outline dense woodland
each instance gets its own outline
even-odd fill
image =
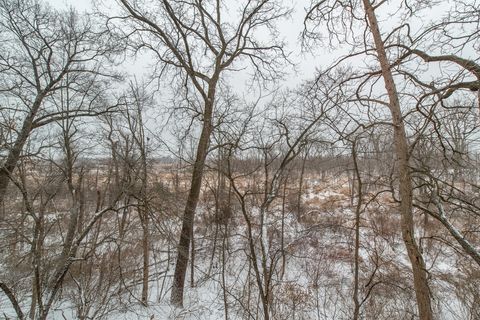
[[[88,10],[66,9],[41,0],[0,0],[0,318],[5,319],[414,319],[479,320],[480,309],[480,2],[476,0],[315,0],[296,3],[280,0],[164,0],[150,1],[116,0],[95,2]],[[287,24],[302,25],[292,44],[283,33]],[[297,67],[308,57],[313,77],[302,76]]]

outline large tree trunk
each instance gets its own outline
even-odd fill
[[[425,320],[432,320],[433,316],[431,304],[430,293],[424,261],[414,236],[414,226],[412,204],[413,191],[411,175],[409,165],[409,157],[408,144],[398,96],[390,67],[374,10],[372,5],[369,0],[363,0],[364,5],[368,20],[370,29],[375,43],[378,59],[380,63],[385,85],[390,101],[389,106],[394,127],[394,140],[397,159],[397,170],[399,177],[400,211],[401,215],[401,227],[402,235],[412,267],[417,304],[420,319]]]
[[[173,281],[171,297],[171,303],[176,306],[183,307],[183,296],[186,273],[188,263],[191,238],[193,231],[193,225],[195,213],[200,193],[204,169],[212,128],[212,118],[215,90],[215,84],[210,84],[208,96],[205,102],[203,125],[199,141],[197,147],[196,158],[194,163],[190,189],[182,221],[182,228],[178,248],[178,252]]]

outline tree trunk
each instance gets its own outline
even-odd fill
[[[228,320],[228,304],[229,306],[228,299],[227,291],[226,270],[226,255],[227,245],[228,229],[228,225],[226,222],[224,225],[224,230],[222,240],[222,272],[221,276],[222,276],[221,282],[222,280],[223,294],[224,310],[225,320]]]
[[[143,230],[142,245],[143,256],[142,279],[142,293],[141,300],[143,305],[148,306],[149,279],[150,251],[149,249],[150,245],[150,232],[149,228],[150,220],[150,207],[147,193],[148,189],[148,178],[147,155],[147,148],[145,138],[143,117],[141,108],[137,104],[137,113],[139,124],[139,135],[136,139],[141,156],[142,175],[141,188],[141,199],[142,203],[140,207],[140,212],[139,212]]]
[[[148,305],[149,273],[149,222],[148,211],[145,209],[143,209],[141,215],[143,215],[142,222],[143,235],[142,242],[143,259],[142,278],[142,294],[141,298],[142,304],[146,306]]]
[[[191,244],[190,259],[191,259],[190,264],[190,286],[191,288],[195,287],[195,280],[194,282],[195,274],[195,244],[194,231],[192,226],[191,240]]]
[[[424,261],[414,236],[414,226],[412,204],[413,191],[409,163],[408,144],[398,96],[392,73],[390,67],[374,10],[372,5],[369,0],[363,0],[364,5],[368,20],[370,29],[375,43],[378,59],[380,63],[385,85],[390,101],[389,106],[394,127],[394,140],[397,159],[397,170],[399,177],[400,210],[401,218],[401,229],[403,238],[412,267],[414,284],[419,315],[420,319],[425,320],[433,320],[433,316],[426,269]]]
[[[285,237],[285,226],[286,196],[286,192],[288,180],[288,178],[286,178],[284,182],[283,189],[282,201],[281,214],[281,240],[280,238],[281,256],[282,262],[281,264],[280,279],[283,280],[285,272],[286,264]],[[300,196],[298,199],[297,205],[298,213],[300,212],[299,207],[300,209]],[[303,180],[303,171],[301,175],[300,181],[301,180]],[[303,170],[303,169],[304,165],[302,168],[302,172]],[[298,193],[301,195],[301,192]],[[301,189],[301,187],[298,188]]]
[[[357,181],[357,201],[355,213],[355,226],[354,267],[354,290],[353,294],[354,306],[354,311],[353,320],[358,320],[360,316],[360,311],[361,305],[359,297],[359,275],[360,243],[360,219],[362,200],[362,196],[363,192],[362,187],[362,182],[359,168],[358,164],[358,160],[356,148],[356,141],[354,141],[352,147],[352,155],[354,166],[354,173],[356,177]]]
[[[304,181],[305,167],[307,158],[309,151],[308,147],[305,151],[304,158],[303,156],[302,162],[300,175],[299,180],[298,193],[297,198],[297,202],[296,206],[297,212],[299,215],[301,213],[302,201],[303,185]]]
[[[204,167],[209,145],[210,137],[212,130],[212,117],[214,101],[215,88],[215,84],[210,84],[208,96],[205,102],[205,107],[202,131],[200,137],[197,147],[196,158],[194,163],[190,189],[182,221],[182,228],[178,248],[177,259],[174,274],[171,298],[171,303],[178,307],[183,307],[183,297],[186,272],[188,263],[191,238],[195,213],[199,197],[202,182]]]

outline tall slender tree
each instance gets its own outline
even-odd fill
[[[190,187],[182,221],[182,228],[178,246],[178,253],[173,282],[171,300],[174,305],[182,306],[185,280],[195,213],[200,193],[204,168],[213,127],[213,119],[217,89],[224,72],[238,66],[243,66],[247,63],[253,67],[255,78],[261,80],[273,80],[282,74],[281,66],[287,59],[283,43],[274,36],[266,40],[262,40],[255,35],[259,29],[269,30],[274,35],[276,22],[290,11],[283,8],[280,1],[260,0],[238,2],[233,7],[219,0],[213,1],[188,0],[180,2],[165,0],[154,3],[123,0],[117,1],[123,11],[121,16],[113,17],[113,21],[119,20],[128,26],[126,31],[135,50],[146,48],[153,52],[158,62],[155,75],[159,80],[166,71],[171,70],[175,78],[187,88],[194,87],[194,94],[202,101],[197,114],[201,120],[200,135],[197,142]]]
[[[364,101],[366,108],[373,104],[378,104],[388,109],[389,113],[388,121],[393,128],[393,141],[396,160],[395,168],[398,179],[399,211],[401,218],[401,224],[400,228],[412,269],[418,312],[421,319],[433,319],[433,315],[427,271],[421,251],[415,237],[415,228],[413,214],[413,184],[410,163],[410,145],[407,137],[406,126],[399,95],[391,66],[398,62],[391,62],[388,55],[385,41],[398,29],[394,29],[385,39],[380,29],[377,17],[377,10],[386,4],[386,1],[375,3],[369,0],[353,1],[332,0],[315,2],[307,14],[306,23],[313,21],[323,21],[332,34],[331,38],[336,40],[342,38],[363,44],[363,48],[354,55],[372,54],[375,58],[380,70],[375,70],[366,74],[353,77],[357,79],[365,78],[357,90],[357,100],[360,99],[361,88],[372,78],[381,77],[386,93],[386,101],[379,99],[372,99],[371,94]],[[364,27],[365,32],[361,35],[354,31],[357,24]],[[343,21],[342,26],[337,24],[338,20]],[[306,32],[307,37],[312,33]]]

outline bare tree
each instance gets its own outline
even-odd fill
[[[388,59],[378,24],[374,7],[368,0],[364,0],[363,2],[369,25],[374,41],[378,59],[381,66],[382,74],[389,99],[389,106],[392,118],[392,122],[394,127],[394,137],[398,166],[400,205],[400,210],[402,217],[402,223],[401,228],[403,237],[412,266],[414,278],[414,284],[417,297],[418,309],[420,318],[426,320],[433,319],[431,302],[425,263],[422,256],[415,239],[412,201],[413,203],[413,190],[411,174],[409,163],[409,148],[399,99],[394,80],[392,75],[390,63]]]
[[[428,284],[428,277],[424,260],[416,240],[413,213],[413,187],[410,164],[410,152],[400,100],[392,70],[392,64],[387,54],[386,45],[377,20],[376,10],[385,5],[385,2],[375,3],[365,0],[361,3],[350,1],[333,1],[321,1],[314,4],[308,12],[306,21],[325,21],[329,29],[337,33],[332,38],[336,39],[343,38],[355,41],[363,41],[365,47],[363,51],[354,53],[353,55],[373,53],[378,61],[381,70],[369,73],[366,78],[381,75],[388,98],[386,102],[369,98],[371,103],[379,103],[390,110],[390,120],[393,127],[393,137],[396,159],[396,170],[399,181],[398,189],[400,201],[399,208],[401,215],[401,231],[413,272],[413,277],[419,315],[421,319],[433,319],[433,313],[431,304],[430,291]],[[367,37],[360,38],[354,31],[355,25],[363,25],[373,41],[373,44],[369,43]],[[340,26],[336,25],[335,21],[340,19],[344,24]]]
[[[63,118],[96,115],[108,109],[101,91],[105,89],[100,80],[109,78],[113,73],[106,70],[109,54],[114,52],[108,42],[108,34],[98,29],[90,18],[80,15],[73,11],[65,12],[58,12],[34,0],[22,0],[8,1],[0,1],[1,30],[0,67],[1,74],[0,83],[0,95],[2,99],[2,113],[4,118],[15,119],[15,134],[11,134],[11,140],[6,146],[6,156],[0,168],[0,203],[2,203],[12,174],[30,135],[33,130]],[[72,94],[76,93],[96,97],[87,104],[73,110],[52,110],[50,98],[65,86],[69,86]]]
[[[148,156],[149,148],[148,144],[149,140],[145,132],[145,123],[143,119],[143,115],[147,106],[151,103],[151,97],[148,95],[146,86],[140,86],[132,83],[130,87],[133,110],[127,110],[125,115],[130,132],[132,136],[133,142],[138,153],[138,172],[137,174],[140,186],[134,192],[133,197],[137,198],[138,206],[138,212],[142,228],[143,237],[142,238],[143,263],[142,274],[142,289],[141,300],[144,305],[148,304],[150,258],[150,217],[151,211],[150,206],[149,195]]]
[[[281,213],[278,219],[277,206],[273,203],[285,194],[285,182],[296,158],[300,155],[319,134],[324,113],[331,108],[330,101],[311,109],[288,108],[292,106],[301,106],[305,101],[298,92],[288,91],[273,99],[267,106],[263,120],[257,115],[262,113],[251,111],[243,123],[230,126],[226,129],[224,147],[227,151],[226,164],[223,174],[227,177],[246,227],[247,248],[249,263],[260,301],[263,319],[270,319],[275,317],[274,303],[277,299],[274,291],[276,275],[282,276],[280,260],[285,258],[285,248],[291,243],[285,243],[284,234],[284,226],[285,212]],[[241,167],[242,160],[253,162],[245,168]],[[253,181],[245,186],[245,179]],[[283,208],[279,212],[285,211],[285,198]],[[282,221],[278,227],[278,220]]]
[[[83,195],[85,173],[82,168],[76,169],[68,164],[77,164],[73,156],[78,149],[68,142],[64,146],[64,150],[71,149],[66,153],[65,162],[58,165],[53,161],[44,161],[34,158],[22,159],[19,168],[19,174],[12,180],[20,192],[22,199],[22,206],[25,212],[19,215],[27,219],[21,235],[23,245],[18,252],[12,254],[18,257],[25,256],[26,261],[31,262],[14,279],[6,280],[2,271],[2,290],[9,298],[15,309],[19,318],[27,314],[30,319],[46,319],[49,314],[61,291],[68,273],[75,263],[82,260],[78,255],[79,251],[98,222],[108,213],[116,210],[116,201],[102,209],[91,211],[90,207],[86,208]],[[24,277],[30,284],[30,289],[19,287],[14,294],[9,285],[18,286],[12,280],[19,280],[17,277]],[[31,297],[30,301],[29,312],[23,312],[18,301],[25,300],[25,295]],[[8,221],[12,223],[18,222],[18,215],[15,211],[10,213]],[[68,213],[64,220],[58,211],[63,209]],[[53,219],[49,209],[55,208],[57,216]],[[79,219],[82,215],[85,223],[79,229]],[[67,189],[67,198],[61,193]],[[71,181],[67,181],[71,176],[76,176]],[[71,137],[71,132],[64,135]],[[15,262],[9,269],[19,262]]]
[[[220,1],[201,1],[193,0],[178,2],[164,0],[159,2],[153,7],[145,3],[120,0],[119,5],[124,11],[121,17],[115,17],[130,25],[126,33],[138,43],[133,46],[137,49],[147,48],[153,52],[158,62],[155,77],[162,78],[164,68],[172,70],[176,78],[183,83],[194,87],[194,92],[200,97],[202,104],[199,113],[201,121],[201,132],[197,143],[190,188],[184,213],[171,298],[173,305],[182,306],[185,277],[189,255],[194,216],[198,201],[212,128],[212,117],[215,105],[217,87],[222,75],[225,71],[234,69],[241,59],[253,66],[256,77],[260,79],[276,79],[281,72],[279,68],[286,58],[283,48],[283,44],[275,39],[267,42],[256,39],[256,31],[261,28],[266,28],[275,33],[274,23],[287,14],[278,1],[250,1],[237,4],[238,13],[231,16],[233,9],[227,14],[227,4]]]
[[[477,95],[477,108],[480,101],[480,65],[472,54],[479,47],[480,37],[478,32],[480,5],[477,1],[471,3],[467,1],[458,1],[448,6],[444,16],[431,22],[423,29],[415,33],[409,28],[405,28],[404,34],[399,43],[389,45],[393,47],[398,47],[404,51],[397,59],[413,62],[418,66],[412,70],[403,70],[418,86],[423,86],[429,89],[427,93],[423,95],[422,101],[435,96],[441,104],[444,99],[457,96],[461,92],[469,91]],[[451,69],[444,73],[433,72],[433,81],[427,80],[425,76],[416,71],[419,67],[425,65],[438,65],[442,68],[450,65]]]

